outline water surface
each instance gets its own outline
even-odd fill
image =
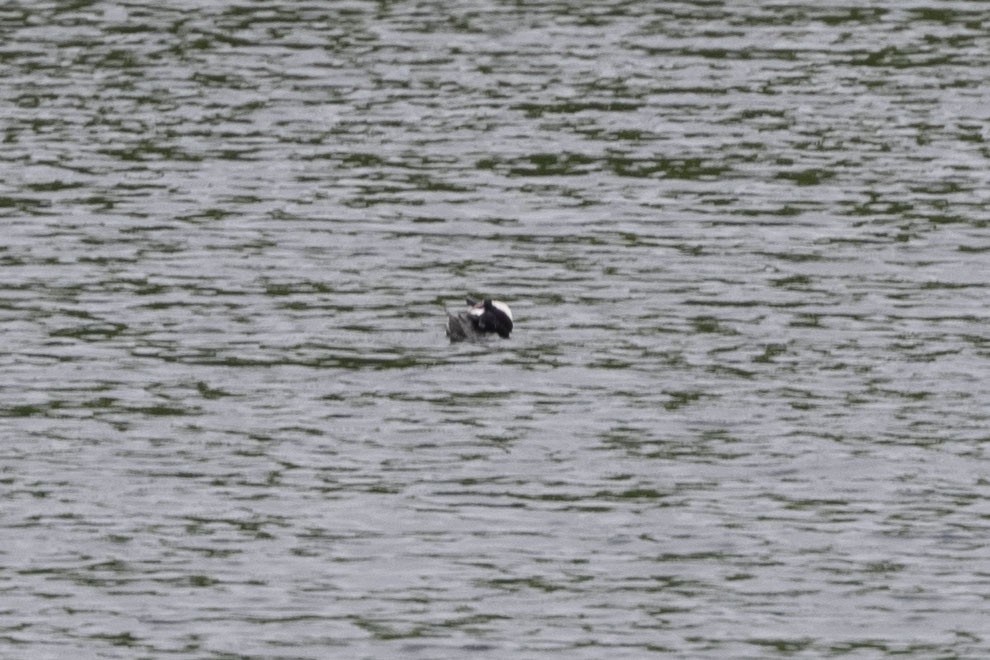
[[[0,645],[5,655],[36,658],[560,658],[987,657],[990,382],[987,299],[990,16],[980,2],[763,3],[493,2],[200,3],[94,3],[14,3],[1,8],[0,325]],[[443,334],[444,313],[471,292],[509,301],[517,324],[510,340],[451,347]]]

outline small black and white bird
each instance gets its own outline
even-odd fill
[[[497,334],[502,338],[508,338],[513,328],[513,320],[511,310],[504,302],[490,299],[485,299],[479,302],[467,297],[468,309],[454,314],[448,311],[446,333],[452,342],[468,340],[473,341],[483,339],[486,335]]]

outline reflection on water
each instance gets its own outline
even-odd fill
[[[292,7],[57,3],[0,8],[3,127],[0,264],[0,456],[3,511],[0,644],[26,657],[187,658],[464,657],[984,657],[990,650],[985,633],[988,387],[986,321],[988,36],[983,5],[963,1],[880,3],[869,6],[649,3],[298,3]],[[511,340],[449,346],[443,314],[470,293],[505,298],[518,318]]]

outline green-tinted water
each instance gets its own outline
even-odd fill
[[[29,658],[688,658],[987,657],[989,386],[987,301],[990,14],[981,2],[765,3],[471,3],[17,3],[0,6],[0,332],[0,655]],[[443,334],[444,309],[470,291],[512,303],[517,325],[511,340],[450,347]]]

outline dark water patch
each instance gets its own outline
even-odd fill
[[[0,210],[7,209],[11,209],[14,211],[24,213],[39,213],[41,209],[49,208],[51,203],[46,200],[30,197],[0,195]]]
[[[57,338],[61,337],[74,338],[90,341],[97,341],[111,339],[123,333],[128,329],[126,325],[121,323],[102,323],[98,322],[80,326],[67,328],[57,329],[50,332],[50,336]]]
[[[560,101],[553,103],[534,104],[528,103],[515,106],[511,109],[522,111],[530,118],[539,118],[546,114],[575,114],[589,111],[600,112],[630,112],[638,110],[642,107],[642,102],[614,101]]]

